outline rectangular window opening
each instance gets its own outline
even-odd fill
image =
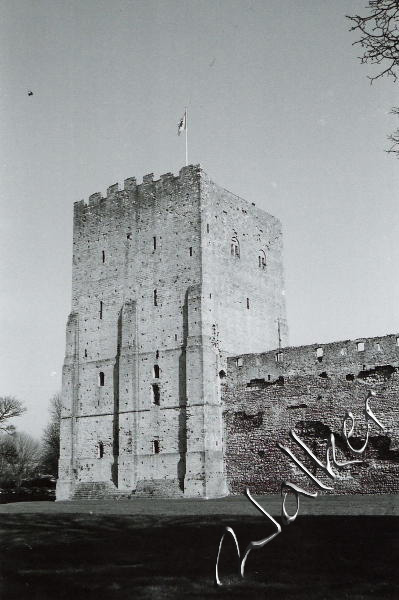
[[[193,254],[192,247],[190,247],[189,250],[190,257],[192,257]]]
[[[105,252],[103,249],[102,254],[102,263],[105,263]]]
[[[365,343],[363,342],[357,342],[357,351],[360,352],[365,350]]]
[[[153,249],[156,250],[157,246],[157,240],[155,235],[153,238]]]
[[[246,299],[246,305],[248,310],[250,307],[249,298]]]
[[[104,302],[100,301],[100,311],[99,318],[102,319],[103,317],[103,303]]]
[[[153,453],[156,454],[160,453],[160,447],[159,440],[153,440],[152,444],[153,446]]]
[[[160,404],[160,388],[158,384],[152,384],[152,401],[154,405],[159,406]]]
[[[275,358],[276,362],[282,362],[283,360],[283,353],[279,352],[280,353],[276,353]]]
[[[157,290],[155,289],[153,293],[153,300],[154,306],[155,306],[159,305],[157,303]]]

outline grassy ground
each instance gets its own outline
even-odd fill
[[[224,525],[231,525],[236,533],[242,550],[249,541],[267,536],[273,529],[270,523],[252,509],[246,514],[247,504],[234,499],[218,501],[219,510],[215,515],[209,503],[180,503],[151,500],[126,503],[100,503],[103,511],[95,508],[99,503],[35,503],[39,506],[3,505],[0,509],[1,600],[116,599],[212,598],[307,599],[380,599],[399,598],[399,575],[397,566],[399,555],[399,517],[392,515],[392,511],[380,510],[380,516],[306,515],[304,509],[293,524],[283,528],[282,533],[263,549],[252,552],[248,558],[245,579],[241,582],[234,573],[236,561],[231,542],[226,538],[221,565],[221,579],[227,584],[217,590],[212,583],[218,542]],[[262,503],[268,511],[270,503],[277,507],[277,499],[263,499]],[[373,497],[362,504],[375,506],[378,498]]]

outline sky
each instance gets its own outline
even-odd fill
[[[398,103],[398,85],[384,78],[371,85],[367,77],[373,70],[359,63],[359,51],[345,15],[361,11],[368,1],[317,0],[2,0],[0,7],[0,396],[12,395],[22,400],[29,410],[13,423],[38,438],[47,422],[49,398],[60,389],[65,343],[65,327],[71,301],[72,223],[73,203],[128,177],[179,171],[185,160],[184,138],[177,136],[177,125],[187,104],[189,113],[189,163],[200,164],[215,182],[278,217],[283,223],[285,277],[290,346],[382,335],[399,332],[399,279],[395,272],[399,261],[398,160],[384,152],[388,145],[386,136],[398,126],[389,110]]]

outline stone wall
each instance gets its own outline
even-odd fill
[[[212,182],[204,173],[201,183],[203,281],[205,313],[212,317],[220,349],[228,355],[249,352],[264,352],[278,346],[280,340],[285,346],[288,342],[284,289],[282,227],[278,219]],[[238,246],[238,254],[232,255],[231,248],[232,243]]]
[[[111,481],[118,490],[169,495],[217,496],[226,493],[219,374],[226,371],[226,356],[233,353],[272,348],[280,339],[287,340],[283,288],[281,227],[278,220],[212,183],[198,165],[182,168],[177,178],[169,172],[155,181],[152,175],[146,175],[140,185],[134,178],[126,179],[122,191],[117,184],[108,188],[106,198],[96,192],[88,200],[75,203],[74,220],[72,295],[72,310],[67,327],[67,348],[64,366],[59,498],[70,497],[76,484]],[[232,237],[238,240],[239,253],[231,254]]]
[[[61,467],[60,479],[67,479],[72,474],[73,482],[112,481],[120,490],[145,489],[147,479],[164,491],[172,487],[175,494],[181,493],[184,476],[183,456],[185,443],[182,439],[181,425],[185,420],[184,346],[188,328],[187,307],[189,288],[201,283],[200,242],[199,175],[198,168],[183,168],[178,177],[166,173],[157,182],[148,174],[139,186],[133,178],[126,180],[123,191],[116,185],[109,187],[105,198],[93,193],[87,204],[82,201],[75,204],[72,297],[72,309],[77,321],[77,348],[74,360],[66,359],[63,420],[72,422],[63,424]],[[71,370],[77,380],[74,399],[68,393]],[[72,450],[68,437],[72,427]],[[159,393],[159,401],[154,398],[156,388]]]
[[[228,359],[228,376],[223,385],[226,462],[228,485],[231,493],[242,493],[247,484],[254,493],[278,493],[282,481],[289,480],[307,489],[317,489],[310,481],[277,446],[277,442],[289,447],[302,462],[327,485],[333,488],[329,493],[347,494],[354,493],[399,493],[399,401],[399,355],[398,334],[383,337],[279,349],[266,353],[241,356]],[[351,411],[355,418],[355,430],[352,446],[360,448],[365,437],[364,401],[369,390],[375,390],[376,396],[370,403],[373,412],[386,428],[383,432],[371,421],[369,445],[362,456],[364,463],[335,469],[337,477],[334,481],[314,468],[314,463],[290,437],[289,433],[292,428],[318,457],[324,461],[327,440],[331,432],[335,434],[338,450],[339,460],[359,458],[348,451],[341,434],[343,421],[346,411]]]

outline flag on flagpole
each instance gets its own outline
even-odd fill
[[[186,109],[183,116],[181,119],[178,124],[178,134],[179,136],[182,131],[186,131],[187,127],[187,118],[186,111],[187,113]]]

